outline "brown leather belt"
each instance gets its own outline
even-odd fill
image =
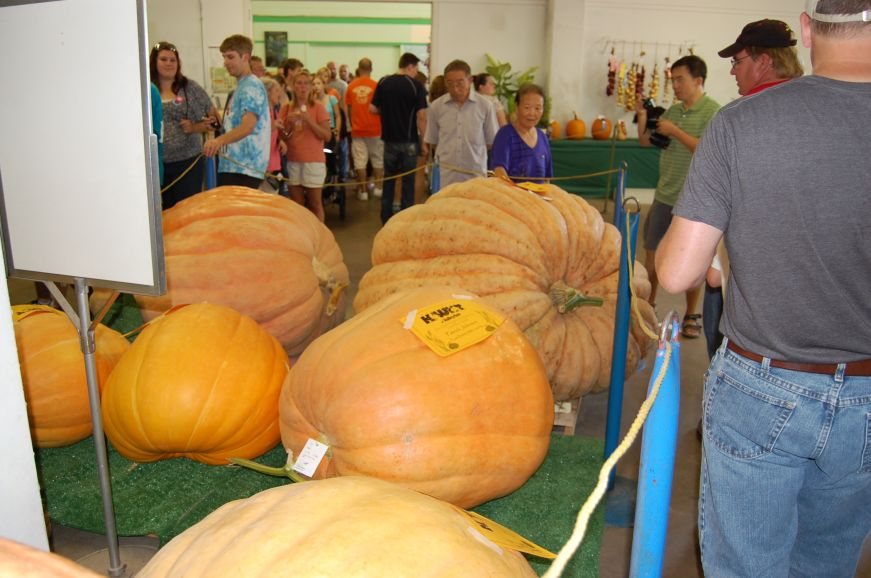
[[[820,374],[829,374],[834,375],[839,365],[833,363],[825,364],[792,362],[770,359],[770,366],[773,367],[796,371]],[[846,363],[845,376],[871,376],[871,359],[867,359],[859,361]],[[763,356],[748,351],[740,347],[730,340],[728,341],[727,348],[744,357],[759,363],[763,362]]]

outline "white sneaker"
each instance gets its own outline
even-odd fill
[[[381,198],[383,194],[383,189],[381,188],[375,187],[373,193],[375,198]]]
[[[357,196],[358,200],[363,201],[369,200],[368,199],[368,193],[363,191],[358,191]]]

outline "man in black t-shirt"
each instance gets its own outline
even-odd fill
[[[385,176],[381,201],[381,219],[384,224],[392,216],[396,184],[395,175],[406,173],[402,178],[402,188],[400,208],[404,209],[414,204],[414,181],[417,156],[425,153],[422,140],[426,127],[426,91],[422,84],[415,79],[418,72],[419,58],[411,53],[404,53],[399,59],[399,71],[395,74],[382,78],[376,89],[370,107],[372,112],[381,115],[381,137],[384,142],[384,172]]]

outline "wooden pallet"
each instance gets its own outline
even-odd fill
[[[565,435],[574,435],[577,421],[578,413],[580,407],[581,399],[576,400],[554,403],[554,426],[553,431],[557,433],[562,433]]]

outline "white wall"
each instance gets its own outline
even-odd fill
[[[734,79],[730,74],[729,60],[720,58],[717,52],[734,42],[744,25],[750,22],[767,18],[784,20],[793,28],[797,38],[800,34],[799,16],[804,4],[798,0],[736,0],[726,3],[721,0],[671,0],[667,3],[636,0],[586,0],[583,51],[577,71],[578,76],[583,79],[583,90],[578,96],[578,111],[587,124],[599,113],[614,119],[624,118],[629,124],[633,114],[617,109],[613,98],[608,99],[605,94],[608,52],[613,41],[625,40],[638,42],[634,51],[627,47],[626,56],[627,63],[637,58],[642,45],[646,51],[647,73],[649,80],[657,47],[654,43],[687,43],[695,46],[694,53],[704,59],[708,66],[706,89],[709,95],[723,105],[739,97]],[[800,37],[798,47],[806,73],[810,72],[809,52],[801,46]],[[666,48],[660,47],[658,60],[661,70]],[[571,111],[562,111],[561,123],[567,121]],[[634,130],[630,127],[630,134],[634,137]]]
[[[0,476],[0,535],[48,551],[48,544],[31,439],[11,317],[7,284],[5,276],[0,283],[0,310],[8,313],[0,317],[0,437],[3,441],[4,470]],[[5,270],[5,259],[0,253],[0,264]]]

